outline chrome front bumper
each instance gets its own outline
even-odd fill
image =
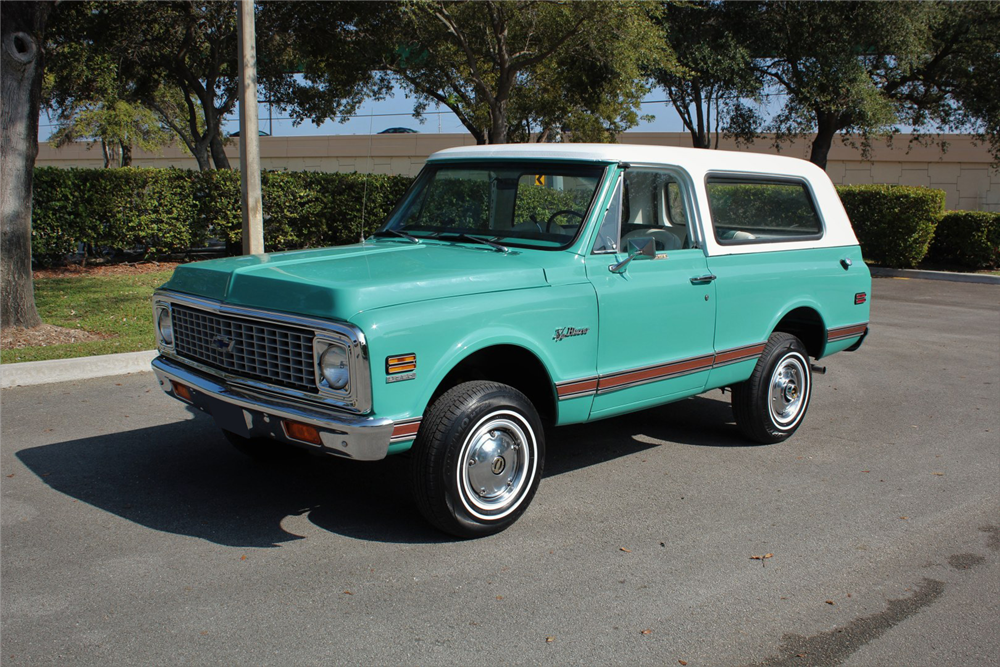
[[[160,356],[152,361],[152,367],[164,392],[213,416],[220,427],[244,437],[266,437],[297,446],[357,460],[379,460],[386,457],[395,424],[391,419],[354,416],[332,411],[229,383],[202,372],[193,370],[173,360]],[[314,426],[318,431],[322,446],[289,437],[284,426],[285,419]],[[176,395],[172,381],[188,387],[191,397],[191,402]]]

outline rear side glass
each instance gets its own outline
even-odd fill
[[[821,238],[823,231],[822,223],[808,187],[802,181],[766,180],[737,177],[708,177],[706,187],[715,236],[721,245],[760,243],[803,240]]]

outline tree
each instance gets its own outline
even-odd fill
[[[868,153],[873,137],[893,135],[901,125],[909,125],[919,132],[940,129],[970,129],[994,138],[994,153],[998,154],[997,105],[1000,11],[995,3],[909,2],[858,2],[808,3],[774,1],[734,4],[744,29],[741,39],[753,46],[755,70],[786,97],[784,103],[765,128],[776,132],[777,140],[814,133],[810,161],[825,168],[832,142],[837,134],[859,137],[863,152]]]
[[[691,137],[694,148],[709,148],[718,147],[720,131],[740,135],[746,134],[734,121],[739,120],[746,107],[742,99],[758,97],[763,85],[752,69],[752,54],[746,43],[737,34],[736,17],[731,5],[718,1],[690,4],[665,3],[658,21],[664,39],[676,55],[676,66],[653,70],[653,79],[663,89]],[[750,135],[756,134],[751,125]]]
[[[37,141],[42,79],[44,70],[44,37],[47,23],[54,4],[49,2],[11,0],[0,3],[0,153],[3,157],[0,184],[0,250],[2,257],[0,272],[0,327],[35,327],[41,323],[34,301],[31,267],[31,224],[33,167],[38,148]]]
[[[57,129],[49,139],[57,148],[81,140],[100,141],[106,168],[131,166],[132,149],[136,147],[146,151],[154,151],[170,143],[171,135],[162,128],[160,117],[150,109],[118,99],[98,104],[86,104],[73,108],[71,115],[60,117]]]
[[[110,54],[97,51],[80,35],[81,16],[86,21],[93,13],[77,11],[81,8],[90,9],[87,5],[79,4],[60,12],[49,31],[46,69],[43,87],[43,106],[57,118],[57,128],[49,138],[57,148],[81,140],[100,141],[106,166],[130,166],[132,149],[155,150],[170,143],[171,135],[163,129],[163,121],[156,113],[135,100],[130,82],[119,76],[119,67]]]
[[[157,1],[135,2],[114,1],[71,3],[57,18],[51,42],[54,70],[50,105],[62,115],[71,116],[74,109],[112,104],[118,100],[155,111],[163,124],[172,129],[196,159],[200,169],[230,168],[221,133],[221,120],[235,108],[238,82],[235,7],[231,2]]]
[[[364,95],[382,96],[396,83],[416,99],[415,113],[419,115],[432,103],[451,109],[478,143],[505,143],[511,136],[524,140],[531,131],[546,135],[573,128],[589,137],[627,128],[637,122],[639,101],[646,90],[639,67],[650,54],[663,55],[642,5],[635,3],[568,3],[492,0],[481,2],[443,2],[423,0],[403,3],[327,3],[305,7],[300,4],[265,5],[275,25],[289,35],[306,81],[285,80],[279,99],[293,110],[298,119],[312,118],[317,124],[338,113],[350,112]]]
[[[893,91],[904,103],[904,118],[919,132],[932,132],[937,129],[971,132],[990,145],[995,162],[1000,164],[1000,3],[936,3],[929,17],[930,25],[928,47],[910,76],[892,82]]]

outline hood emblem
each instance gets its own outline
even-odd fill
[[[232,353],[235,347],[236,341],[234,338],[222,334],[218,334],[212,340],[212,345],[221,350],[228,353]]]

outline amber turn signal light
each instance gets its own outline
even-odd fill
[[[386,362],[386,373],[390,375],[393,374],[415,371],[416,367],[416,355],[412,353],[387,357]]]
[[[319,446],[323,445],[318,430],[313,426],[297,422],[285,420],[283,423],[286,435],[290,438]]]
[[[177,397],[189,402],[193,402],[190,390],[187,386],[181,384],[175,381],[171,381],[173,392]]]

